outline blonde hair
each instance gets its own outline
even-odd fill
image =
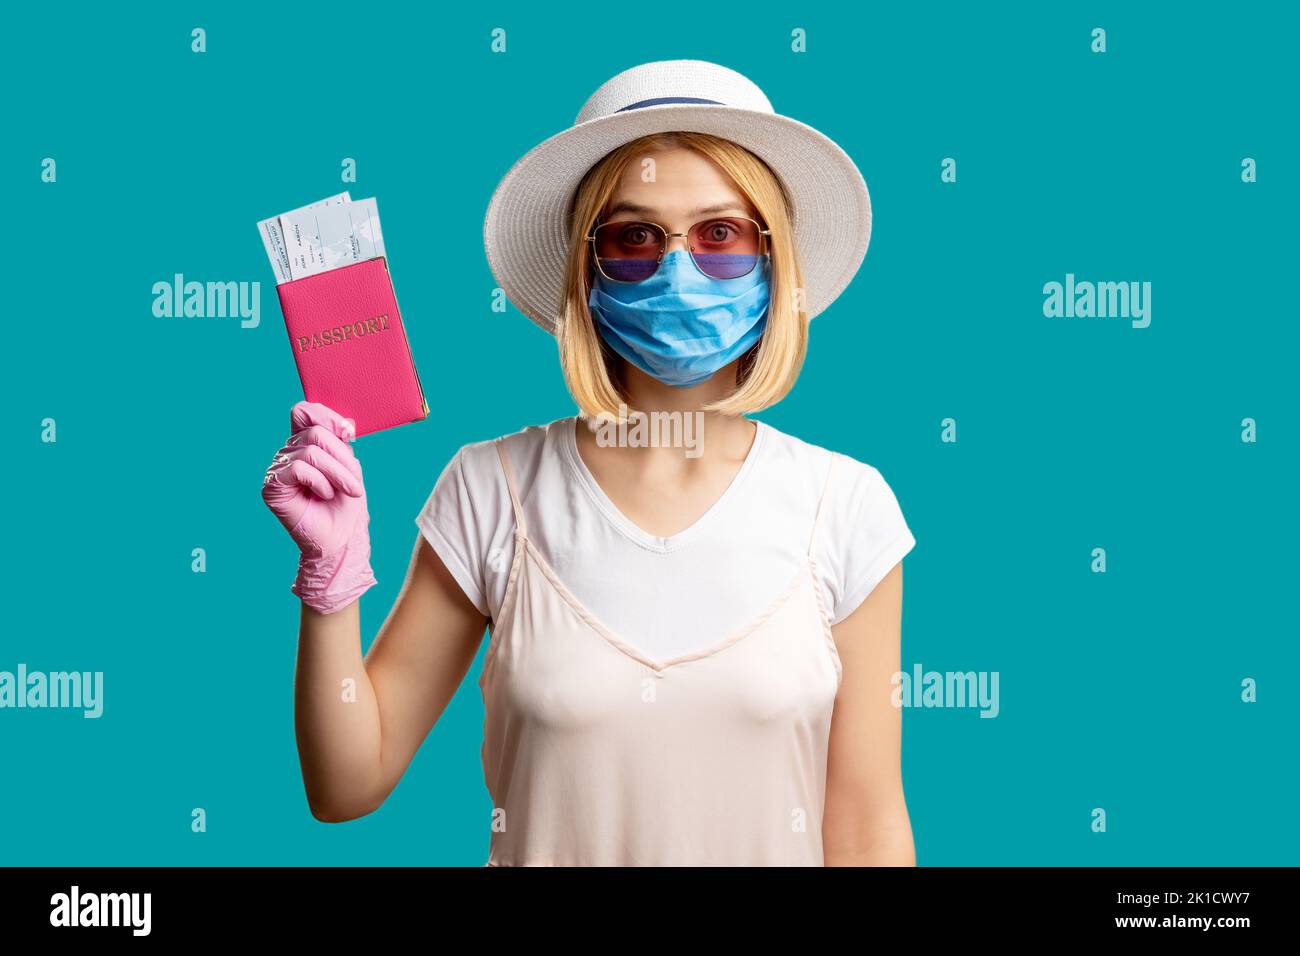
[[[556,332],[564,377],[569,390],[584,416],[619,418],[619,406],[628,400],[618,374],[622,359],[602,342],[588,307],[593,269],[585,238],[633,159],[648,151],[677,147],[690,148],[716,163],[751,203],[770,232],[771,284],[765,330],[759,342],[741,357],[737,372],[738,388],[725,398],[704,406],[703,410],[740,415],[776,404],[791,390],[802,366],[807,349],[808,319],[804,305],[802,268],[793,240],[790,201],[775,174],[761,159],[735,143],[701,132],[672,131],[647,135],[613,150],[587,172],[577,189],[570,211],[570,232],[564,296]]]

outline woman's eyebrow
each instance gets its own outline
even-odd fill
[[[621,212],[626,212],[638,215],[651,216],[656,214],[657,210],[653,208],[632,202],[628,200],[620,200],[610,207],[606,213],[606,217],[611,217]]]
[[[627,200],[620,200],[610,207],[605,216],[611,217],[619,213],[624,212],[643,216],[652,217],[658,214],[658,209]],[[695,216],[708,215],[731,211],[747,212],[743,206],[734,202],[725,202],[695,209],[688,215]]]
[[[746,212],[743,206],[734,202],[727,202],[695,209],[690,215],[694,216],[705,215],[710,215],[725,212],[733,212],[735,211]]]

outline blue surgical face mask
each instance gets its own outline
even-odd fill
[[[770,257],[763,254],[750,274],[736,279],[716,279],[702,273],[683,249],[667,253],[653,276],[635,284],[610,281],[597,271],[588,303],[601,336],[615,352],[646,373],[670,386],[689,387],[707,380],[718,370],[743,354],[761,338],[765,325],[769,296]]]

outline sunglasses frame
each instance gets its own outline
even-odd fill
[[[696,226],[718,220],[733,219],[748,221],[754,224],[760,237],[760,246],[763,251],[756,254],[754,264],[746,273],[730,278],[742,278],[752,273],[758,265],[759,257],[770,252],[770,240],[771,230],[766,228],[757,220],[747,216],[712,216],[692,224],[686,232],[673,233],[668,231],[661,225],[652,221],[639,219],[617,220],[602,223],[598,222],[593,225],[590,233],[583,238],[591,244],[592,257],[600,274],[609,281],[625,284],[636,284],[646,281],[656,275],[666,253],[669,240],[678,236],[686,240],[687,250],[694,267],[704,275],[716,279],[701,268],[690,245],[690,233]],[[614,224],[635,224],[651,226],[659,230],[664,237],[660,249],[654,272],[640,279],[632,280],[622,280],[609,276],[602,267],[595,248],[596,232],[600,227]],[[730,279],[722,279],[718,281],[730,281]]]

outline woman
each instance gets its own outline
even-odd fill
[[[762,92],[743,76],[709,62],[668,60],[624,71],[594,93],[573,127],[531,150],[503,179],[488,209],[484,240],[494,275],[519,310],[557,337],[563,374],[581,414],[460,448],[416,518],[419,532],[404,587],[364,661],[360,652],[358,597],[372,585],[365,492],[348,420],[321,405],[295,405],[290,438],[267,474],[263,496],[303,550],[294,590],[303,600],[297,685],[298,740],[307,796],[317,819],[342,822],[371,812],[384,801],[464,677],[490,624],[480,685],[486,710],[482,758],[493,807],[489,865],[913,865],[914,852],[900,771],[901,717],[889,700],[900,661],[901,560],[915,542],[878,470],[743,417],[778,401],[792,386],[805,355],[809,321],[846,286],[865,254],[871,220],[865,183],[847,156],[820,132],[774,113]],[[340,703],[339,686],[355,678],[355,702]]]

